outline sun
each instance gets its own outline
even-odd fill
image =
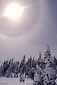
[[[18,20],[23,16],[24,8],[24,7],[15,2],[12,2],[7,5],[6,6],[4,9],[3,16],[9,19],[9,20],[13,20],[14,21]]]

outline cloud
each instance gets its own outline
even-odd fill
[[[7,38],[8,40],[8,36],[1,33],[0,34],[0,39],[6,40]]]

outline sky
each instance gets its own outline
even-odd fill
[[[8,59],[12,57],[15,59],[17,59],[17,60],[22,58],[24,54],[25,55],[26,55],[27,58],[30,56],[38,57],[38,55],[40,51],[43,52],[45,51],[47,44],[50,45],[51,50],[53,54],[57,56],[57,0],[4,0],[0,0],[0,58],[1,60],[6,59]],[[2,16],[3,11],[6,5],[11,2],[12,1],[14,1],[12,2],[16,1],[22,5],[22,6],[26,6],[27,7],[24,11],[23,16],[18,22],[12,22],[8,20],[3,17]]]

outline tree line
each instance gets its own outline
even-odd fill
[[[13,58],[9,60],[5,60],[3,61],[5,62],[1,63],[0,68],[0,77],[8,77],[10,78],[15,77],[13,78],[19,77],[19,73],[20,75],[24,74],[26,79],[26,77],[33,79],[31,80],[34,80],[34,76],[36,71],[38,71],[40,76],[41,73],[41,76],[43,79],[47,76],[49,79],[51,75],[54,80],[57,78],[57,60],[55,56],[52,56],[50,48],[48,47],[44,53],[44,55],[43,57],[40,51],[38,58],[38,59],[33,58],[35,57],[29,57],[27,61],[26,60],[26,56],[24,55],[22,60],[20,61],[22,62],[16,61],[15,62]],[[54,71],[53,73],[51,72]]]

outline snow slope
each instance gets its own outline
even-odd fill
[[[25,82],[24,83],[19,81],[19,79],[17,78],[0,78],[0,85],[33,85],[33,81],[29,79],[25,79]]]

